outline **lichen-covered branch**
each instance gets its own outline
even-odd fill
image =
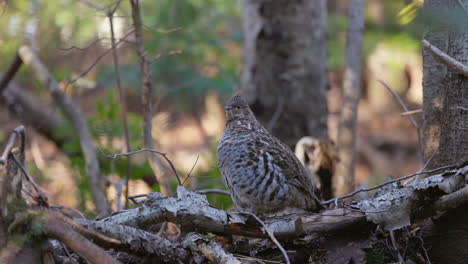
[[[438,174],[410,184],[402,188],[397,188],[372,199],[362,201],[351,208],[341,208],[308,215],[297,215],[265,219],[265,225],[280,239],[316,234],[333,234],[345,228],[362,225],[367,222],[381,224],[390,230],[410,224],[411,220],[430,216],[436,210],[444,210],[444,207],[454,203],[459,204],[467,199],[463,190],[468,173],[468,165],[449,174]],[[256,221],[243,213],[223,211],[210,206],[205,196],[189,191],[183,187],[179,187],[177,191],[177,198],[165,196],[159,193],[148,194],[147,199],[142,202],[140,207],[124,211],[99,221],[105,223],[123,225],[144,229],[154,224],[169,221],[180,225],[183,231],[190,232],[194,231],[224,234],[234,234],[252,237],[267,237],[262,228]],[[76,219],[80,223],[84,220]],[[458,190],[462,191],[455,195]]]

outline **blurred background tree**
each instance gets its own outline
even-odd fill
[[[159,150],[166,152],[182,175],[186,176],[200,157],[186,184],[194,188],[224,188],[215,161],[215,148],[224,125],[223,103],[240,85],[243,53],[242,14],[242,1],[162,0],[141,2],[146,50],[153,60],[152,67],[155,89],[155,105],[153,123],[153,137]],[[1,1],[0,57],[0,71],[5,71],[21,43],[32,46],[60,83],[62,89],[80,103],[89,121],[98,148],[103,174],[116,182],[125,174],[125,160],[106,158],[102,153],[116,153],[124,150],[123,129],[118,116],[123,114],[113,91],[115,73],[110,54],[109,26],[106,14],[91,7],[88,1],[66,0],[47,1],[35,0]],[[362,98],[359,105],[358,134],[358,160],[355,182],[371,184],[384,180],[387,175],[397,176],[412,172],[421,166],[418,156],[417,133],[408,120],[400,115],[401,109],[391,96],[376,80],[382,79],[398,92],[411,110],[421,109],[422,88],[421,39],[423,25],[418,15],[422,3],[418,1],[396,1],[368,0],[366,6],[362,87]],[[16,124],[24,122],[33,135],[28,150],[28,161],[50,196],[51,200],[74,207],[78,205],[89,212],[93,210],[82,158],[79,154],[79,145],[73,137],[74,131],[59,115],[56,120],[60,127],[49,137],[36,124],[25,122],[27,115],[8,106],[11,98],[1,92],[0,121],[4,130],[0,132],[0,141]],[[346,0],[327,1],[327,73],[328,134],[332,141],[336,139],[345,49],[345,36],[347,25]],[[115,18],[122,82],[128,107],[130,133],[133,148],[143,147],[141,127],[142,106],[140,100],[141,89],[138,59],[135,54],[131,35],[124,41],[120,40],[131,30],[130,4],[124,0],[116,13]],[[132,160],[132,194],[158,190],[145,159],[136,155]],[[28,94],[43,106],[51,104],[51,98],[42,86],[23,68],[14,80],[22,94]],[[213,194],[210,198],[219,207],[230,207],[229,198]],[[102,8],[112,6],[116,1],[96,1]],[[115,200],[115,189],[110,185],[108,197]],[[420,122],[420,113],[413,115]],[[280,131],[289,127],[279,126]]]

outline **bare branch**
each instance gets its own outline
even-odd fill
[[[466,77],[468,77],[468,66],[458,61],[439,49],[428,41],[424,39],[422,41],[424,47],[430,50],[434,57],[444,64],[449,68],[454,71],[465,76]]]
[[[40,206],[49,207],[48,200],[47,196],[44,193],[34,180],[29,174],[25,168],[22,163],[21,163],[16,159],[15,155],[11,154],[11,156],[14,162],[15,162],[22,172],[25,178],[33,187],[38,195],[38,197],[34,197],[34,199]]]
[[[186,185],[185,184],[190,177],[193,176],[191,174],[193,171],[199,159],[199,155],[197,155],[196,162],[195,160],[194,164],[189,172],[187,176],[182,183],[182,185]]]
[[[274,235],[272,231],[268,228],[263,221],[258,218],[255,214],[248,212],[243,212],[241,213],[247,214],[255,218],[263,227],[264,231],[268,234],[270,238],[277,246],[282,253],[285,260],[287,264],[290,264],[290,261],[288,255],[286,251],[279,242]]]
[[[101,54],[96,59],[86,70],[79,74],[76,78],[69,81],[67,81],[67,85],[70,85],[74,83],[79,79],[87,75],[98,63],[98,62],[110,52],[114,49],[111,47],[112,48],[108,49]],[[116,42],[115,47],[116,47],[121,43],[125,41],[127,37],[131,35],[134,31],[132,30],[124,34],[124,35],[120,40]]]
[[[0,95],[5,88],[6,90],[6,88],[11,80],[14,76],[18,70],[22,63],[22,61],[19,55],[17,53],[12,63],[10,65],[6,73],[5,73],[0,81]]]
[[[81,2],[86,5],[98,11],[103,12],[107,12],[107,9],[104,8],[98,5],[91,1],[87,0],[79,0],[79,2]]]
[[[195,191],[200,194],[219,194],[226,195],[230,196],[230,195],[229,191],[218,189],[204,189],[200,190]]]
[[[152,122],[153,110],[152,95],[153,97],[152,80],[150,66],[150,62],[147,57],[144,49],[143,28],[142,30],[143,25],[140,12],[139,0],[130,0],[132,11],[133,24],[135,31],[135,40],[137,47],[136,51],[139,58],[140,58],[140,64],[143,89],[142,98],[142,102],[144,106],[144,112],[143,117],[144,121],[143,128],[145,146],[149,149],[154,149],[154,144],[152,136]],[[151,167],[161,188],[162,193],[169,196],[171,193],[166,167],[162,161],[155,155],[148,155],[148,160]],[[170,164],[176,175],[179,185],[182,184],[171,162]],[[169,160],[163,155],[167,162]]]
[[[456,165],[447,165],[449,166],[444,166],[430,170],[424,171],[419,171],[415,173],[405,176],[389,181],[387,181],[381,184],[377,185],[373,187],[356,190],[348,194],[331,199],[324,202],[322,203],[326,205],[331,204],[339,200],[346,198],[351,197],[361,192],[365,192],[378,189],[384,186],[397,182],[417,176],[423,174],[427,174],[437,172],[443,170],[450,169],[456,167]]]
[[[111,257],[103,250],[69,227],[68,225],[54,217],[49,216],[42,221],[42,226],[47,234],[61,241],[76,252],[83,256],[92,263],[120,263],[119,261],[115,260]]]
[[[222,247],[219,246],[216,242],[212,241],[208,241],[200,235],[195,233],[190,233],[185,239],[184,243],[189,245],[193,250],[201,252],[204,257],[205,257],[213,263],[226,264],[240,264],[241,262],[231,254],[224,251]]]
[[[358,106],[360,98],[360,84],[361,74],[362,46],[364,26],[364,0],[353,0],[348,2],[349,18],[349,23],[346,38],[346,63],[343,81],[342,98],[342,109],[340,114],[337,143],[337,156],[340,161],[337,165],[336,172],[332,180],[334,192],[335,196],[344,194],[354,189],[354,180],[356,153],[355,149],[356,143],[356,124],[358,112]]]
[[[172,169],[177,180],[180,186],[182,183],[178,174],[175,168],[175,167],[171,161],[167,156],[167,154],[153,149],[145,148],[140,148],[139,150],[133,151],[127,153],[123,153],[106,155],[106,157],[114,159],[117,157],[122,156],[126,156],[135,154],[143,152],[149,152],[158,154],[162,156],[169,164]]]
[[[412,124],[415,128],[417,132],[419,149],[419,155],[422,162],[423,159],[423,148],[422,143],[421,130],[419,125],[413,117],[412,115],[408,115],[408,119],[410,120]],[[397,101],[405,112],[409,112],[409,111],[406,105],[398,94],[391,87],[381,80],[378,80],[393,96]]]
[[[19,126],[15,128],[8,141],[1,156],[0,157],[0,165],[4,165],[6,162],[10,154],[11,154],[16,142],[17,136],[21,136],[20,141],[20,152],[24,152],[25,141],[24,126]]]
[[[103,188],[99,164],[86,118],[84,116],[79,106],[61,90],[57,82],[37,56],[32,49],[26,46],[22,46],[19,50],[19,54],[24,63],[30,67],[38,79],[47,85],[47,87],[55,102],[64,112],[67,118],[69,119],[79,135],[81,148],[86,162],[88,174],[90,178],[90,187],[97,210],[100,215],[108,215],[110,212],[110,208],[105,196]]]
[[[117,8],[120,4],[122,0],[119,0],[112,11],[108,13],[108,17],[110,26],[112,49],[113,60],[115,71],[116,89],[119,96],[119,101],[122,107],[122,113],[121,117],[123,122],[125,143],[126,147],[125,152],[131,151],[130,137],[127,118],[127,107],[121,83],[120,73],[120,69],[116,47],[115,34],[114,30],[113,15]],[[125,197],[128,197],[129,193],[129,188],[131,160],[131,156],[129,155],[126,160],[126,169],[125,182],[126,186],[125,191]],[[125,208],[129,207],[128,206],[128,199],[125,199]]]

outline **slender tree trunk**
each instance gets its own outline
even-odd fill
[[[339,161],[337,166],[337,170],[333,179],[333,187],[335,196],[340,196],[354,190],[354,176],[356,153],[355,154],[356,136],[356,126],[358,106],[360,95],[360,84],[362,51],[362,45],[364,26],[364,0],[351,0],[348,7],[349,17],[349,24],[347,34],[346,64],[343,83],[343,97],[342,108],[339,121],[338,136],[338,155]]]
[[[132,8],[132,17],[135,30],[135,41],[137,44],[136,52],[140,59],[140,65],[143,87],[142,101],[144,108],[144,112],[143,116],[144,122],[143,126],[145,146],[150,149],[154,149],[154,146],[152,134],[152,126],[153,108],[152,97],[153,93],[152,84],[152,80],[150,68],[150,62],[145,53],[144,46],[143,31],[142,29],[143,25],[141,20],[139,0],[129,0]],[[148,160],[151,167],[160,186],[161,193],[167,196],[171,196],[171,192],[170,188],[168,175],[169,171],[162,160],[154,153],[148,153]]]
[[[426,44],[423,53],[423,151],[425,161],[432,159],[428,167],[434,168],[450,164],[455,164],[468,160],[468,78],[459,72],[452,64],[438,60]],[[428,23],[424,39],[444,53],[464,65],[468,65],[468,0],[425,0],[424,5]],[[468,256],[467,251],[468,231],[468,215],[465,206],[447,213],[437,218],[427,222],[422,231],[424,241],[430,257],[433,263],[466,263]]]
[[[327,78],[326,59],[327,51],[326,42],[327,16],[325,0],[319,0],[301,1],[297,0],[245,0],[243,10],[244,54],[244,64],[241,81],[241,89],[257,117],[271,132],[292,147],[301,137],[307,135],[322,138],[328,138],[327,123],[326,82]]]
[[[457,163],[467,159],[468,151],[468,78],[455,71],[449,66],[438,61],[426,47],[423,51],[423,109],[424,113],[423,132],[424,159],[427,160],[434,155],[429,167],[433,168],[445,165]],[[425,2],[426,12],[430,18],[426,33],[424,38],[436,47],[464,65],[468,65],[468,0],[461,1],[455,0],[429,0]]]

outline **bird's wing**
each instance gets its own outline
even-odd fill
[[[285,177],[288,184],[290,184],[295,187],[299,190],[307,194],[311,197],[318,201],[315,194],[313,186],[307,177],[305,169],[290,148],[283,143],[278,139],[270,134],[269,134],[260,140],[265,141],[270,145],[267,149],[275,159],[273,161],[278,168],[280,168],[281,172]]]

